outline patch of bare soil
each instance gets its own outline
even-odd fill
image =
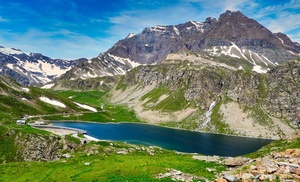
[[[266,138],[279,139],[283,137],[288,136],[289,134],[294,132],[294,130],[287,125],[283,123],[278,119],[274,118],[272,118],[273,122],[272,126],[266,125],[261,125],[254,120],[254,119],[250,117],[249,113],[245,113],[242,109],[238,104],[239,103],[231,102],[221,106],[220,109],[221,113],[223,114],[224,120],[229,126],[231,129],[242,135],[252,137],[259,137]]]

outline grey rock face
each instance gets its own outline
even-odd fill
[[[273,33],[256,21],[247,17],[239,11],[236,12],[226,11],[218,19],[209,17],[203,22],[190,21],[185,23],[176,25],[148,27],[138,34],[130,34],[124,39],[119,41],[106,52],[101,54],[90,61],[80,65],[71,70],[74,79],[82,78],[87,79],[87,75],[102,76],[121,75],[140,64],[148,65],[151,64],[159,64],[165,60],[167,56],[173,53],[192,53],[203,58],[227,64],[236,68],[252,69],[256,64],[265,70],[275,67],[275,63],[282,63],[286,61],[299,58],[300,48],[300,44],[291,41],[285,34],[279,33]]]
[[[285,117],[289,120],[294,122],[295,124],[300,121],[300,84],[299,86],[300,80],[300,63],[299,59],[294,61],[288,62],[285,64],[277,67],[270,71],[268,75],[268,86],[269,84],[268,94],[264,101],[263,105],[267,110],[271,110],[276,117]]]
[[[237,71],[233,71],[225,68],[199,65],[193,65],[192,63],[164,64],[153,66],[144,66],[136,68],[126,74],[119,84],[131,87],[137,86],[142,87],[153,85],[157,87],[164,87],[169,89],[174,92],[180,90],[182,90],[185,101],[193,102],[199,107],[204,110],[208,110],[210,104],[219,96],[233,100],[246,107],[262,107],[269,115],[287,119],[292,123],[296,124],[300,117],[300,101],[299,97],[300,89],[299,85],[300,73],[300,61],[294,60],[277,67],[265,74],[260,74],[253,72]]]
[[[295,53],[300,53],[300,45],[292,41],[285,35],[281,33],[274,34],[256,21],[247,17],[238,11],[236,12],[227,11],[221,15],[219,19],[211,18],[207,18],[205,22],[198,22],[192,21],[174,26],[158,26],[144,29],[141,33],[117,42],[107,53],[121,57],[130,59],[136,62],[149,64],[162,62],[166,58],[168,54],[181,51],[190,51],[198,53],[211,46],[229,46],[233,43],[239,47],[248,49],[263,55],[267,57],[274,62],[281,62],[289,60],[299,56],[286,52],[291,51]]]

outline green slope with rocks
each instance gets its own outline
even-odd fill
[[[278,138],[283,138],[291,134],[294,130],[298,128],[300,97],[299,98],[300,89],[299,84],[300,76],[299,72],[300,64],[299,60],[291,61],[274,68],[267,73],[261,74],[245,70],[234,70],[220,66],[213,66],[209,64],[200,64],[194,61],[188,60],[167,60],[159,65],[154,65],[142,66],[135,68],[122,77],[118,83],[109,93],[111,97],[111,102],[115,103],[124,104],[134,109],[138,117],[147,122],[175,127],[219,133],[223,133],[255,137]]]

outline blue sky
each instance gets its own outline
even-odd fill
[[[191,20],[202,22],[209,16],[218,18],[220,14],[227,10],[239,10],[247,16],[258,21],[273,32],[282,32],[288,35],[293,41],[300,42],[300,0],[282,0],[278,1],[272,0],[216,0],[212,1],[206,0],[99,0],[7,0],[0,0],[0,45],[7,47],[11,47],[18,48],[26,52],[37,52],[53,58],[73,59],[83,57],[90,58],[95,57],[100,53],[105,51],[111,47],[119,40],[124,38],[130,33],[140,33],[145,27],[149,27],[157,25],[174,25]]]

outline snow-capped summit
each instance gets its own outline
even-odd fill
[[[6,48],[2,46],[0,46],[0,53],[2,53],[8,55],[15,55],[24,54],[28,55],[28,53],[26,53],[20,50],[21,49],[10,48]]]
[[[37,53],[32,53],[28,54],[19,49],[11,48],[7,48],[0,45],[0,75],[12,77],[15,80],[21,84],[26,86],[31,85],[42,85],[53,80],[53,79],[58,77],[66,72],[76,65],[77,60],[70,61],[59,59],[52,59],[41,54]]]
[[[235,70],[242,69],[246,69],[261,73],[264,73],[276,65],[292,59],[296,59],[300,57],[300,44],[291,41],[285,34],[279,33],[273,33],[265,27],[254,20],[247,17],[239,11],[227,11],[218,18],[208,17],[204,22],[192,21],[176,25],[169,25],[167,26],[159,25],[152,27],[146,27],[140,34],[130,34],[124,39],[119,41],[105,53],[101,53],[98,57],[78,65],[68,72],[64,77],[73,80],[125,74],[129,70],[139,65],[156,64],[160,64],[170,56],[179,53],[181,59],[188,59],[181,56],[191,54],[196,56],[190,59],[204,59],[215,65],[226,65]]]

